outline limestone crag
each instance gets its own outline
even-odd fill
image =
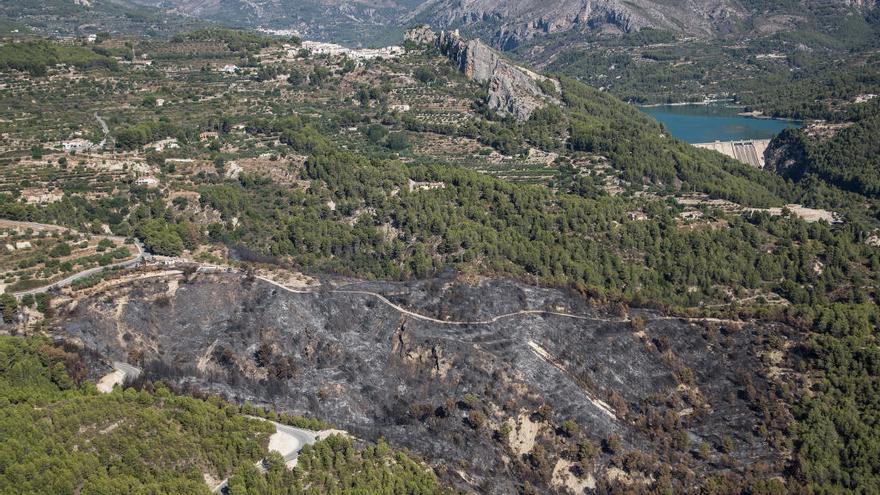
[[[729,30],[731,26],[746,15],[742,7],[726,0],[683,0],[679,2],[661,2],[641,0],[561,0],[553,2],[544,2],[536,0],[503,1],[495,0],[476,0],[466,1],[440,0],[432,3],[427,16],[421,16],[435,26],[452,29],[460,27],[476,34],[494,46],[508,51],[526,41],[546,35],[568,31],[588,32],[595,31],[615,33],[632,32],[648,27],[657,28],[694,36],[707,37]]]
[[[455,63],[460,71],[470,79],[482,83],[488,84],[487,104],[489,108],[502,114],[509,114],[521,120],[527,120],[534,110],[548,103],[560,104],[558,100],[541,89],[538,82],[552,80],[506,61],[494,50],[479,40],[467,40],[461,37],[457,31],[435,33],[427,26],[421,26],[407,31],[406,40],[420,44],[432,44]]]

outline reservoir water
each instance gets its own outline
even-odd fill
[[[705,143],[717,141],[732,141],[756,139],[769,139],[788,127],[800,127],[800,122],[774,119],[762,119],[738,115],[739,109],[722,105],[668,105],[670,106],[642,107],[640,109],[653,117],[665,126],[672,136],[690,143]]]

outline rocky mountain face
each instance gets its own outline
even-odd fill
[[[462,29],[501,49],[510,50],[527,41],[559,33],[585,33],[590,32],[623,33],[649,28],[667,30],[681,35],[708,38],[734,33],[750,34],[750,30],[764,23],[767,17],[781,16],[792,19],[807,19],[813,10],[826,10],[830,8],[871,8],[877,5],[876,0],[836,0],[821,2],[802,0],[794,4],[765,1],[723,0],[685,0],[677,1],[639,0],[563,0],[551,1],[525,0],[429,0],[403,19],[417,19],[438,28],[449,29]]]
[[[144,367],[146,379],[162,380],[179,387],[317,417],[368,440],[382,437],[428,461],[443,480],[463,489],[495,494],[581,492],[585,489],[692,479],[693,486],[670,486],[676,493],[696,485],[696,481],[722,464],[733,478],[748,472],[769,478],[781,471],[783,455],[771,439],[790,419],[777,378],[786,364],[760,350],[771,340],[783,347],[795,344],[786,326],[716,320],[683,321],[640,310],[616,313],[593,306],[580,295],[502,280],[468,284],[452,276],[409,284],[370,282],[295,294],[258,279],[235,274],[158,276],[96,292],[94,296],[58,307],[63,337],[110,358]]]
[[[272,29],[296,32],[305,37],[349,44],[353,46],[364,46],[375,43],[382,44],[389,42],[402,30],[396,26],[400,12],[410,12],[420,0],[358,0],[350,1],[328,0],[130,0],[137,3],[160,9],[167,13],[199,18],[235,27]]]
[[[446,0],[435,0],[421,6],[419,11],[412,16],[444,29],[464,28],[477,33],[493,45],[503,49],[510,49],[525,41],[541,36],[573,30],[580,31],[628,32],[648,27],[665,29],[690,35],[707,36],[743,18],[747,13],[738,3],[727,0],[686,0],[678,2],[603,0],[562,0],[549,2],[534,0],[472,0],[468,1]]]
[[[808,161],[805,137],[801,130],[787,129],[775,137],[770,143],[765,151],[765,168],[786,178],[796,180],[800,179],[805,172]]]
[[[782,4],[765,0],[557,0],[550,1],[528,0],[357,0],[349,2],[329,0],[127,0],[159,9],[166,13],[208,20],[232,26],[295,30],[305,37],[361,45],[386,42],[397,39],[403,30],[416,24],[425,23],[436,29],[452,30],[462,29],[464,33],[478,37],[492,46],[504,50],[512,49],[525,42],[560,33],[579,33],[596,32],[623,33],[648,28],[664,29],[687,36],[710,37],[757,28],[771,14],[790,20],[806,18],[811,9],[825,9],[829,7],[866,8],[876,6],[876,0],[804,0]]]
[[[487,85],[488,91],[487,105],[491,110],[504,114],[509,114],[521,120],[527,120],[533,111],[547,103],[559,104],[559,100],[543,91],[541,84],[558,92],[557,82],[504,60],[497,52],[479,40],[467,40],[461,37],[457,31],[434,33],[426,24],[410,30],[406,34],[406,40],[419,44],[433,46],[453,61],[460,71],[470,79]]]

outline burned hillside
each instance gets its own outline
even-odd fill
[[[440,477],[464,490],[499,493],[557,490],[575,492],[617,484],[639,490],[657,487],[684,488],[723,468],[733,484],[749,478],[768,478],[784,471],[787,446],[782,432],[790,420],[783,357],[792,337],[787,326],[720,320],[681,320],[647,311],[599,308],[577,295],[500,280],[468,284],[454,277],[405,284],[374,282],[346,284],[327,282],[319,289],[293,292],[253,277],[227,274],[160,277],[120,286],[59,309],[64,336],[109,357],[145,367],[147,378],[284,411],[318,417],[367,440],[382,437],[428,461]]]

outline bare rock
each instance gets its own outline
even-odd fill
[[[527,120],[534,110],[548,103],[560,104],[560,102],[544,92],[537,82],[550,79],[504,60],[498,53],[480,40],[466,40],[456,31],[436,34],[426,25],[409,30],[406,35],[407,40],[421,44],[432,44],[455,63],[460,71],[470,79],[482,83],[488,84],[488,94],[487,103],[489,108],[502,114],[509,114],[521,120]]]

